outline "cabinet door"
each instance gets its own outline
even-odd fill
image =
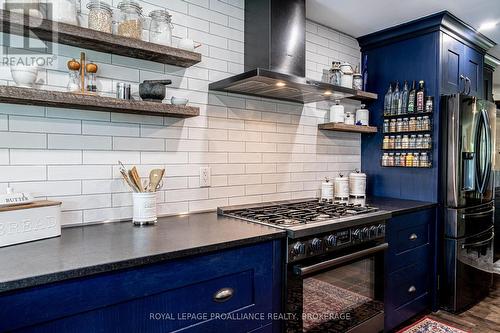
[[[445,33],[442,33],[442,58],[441,62],[443,71],[442,76],[442,90],[444,94],[454,94],[462,91],[464,87],[464,82],[460,77],[463,73],[464,69],[463,69],[465,54],[465,45]]]
[[[478,97],[483,98],[483,66],[484,58],[482,54],[475,50],[469,47],[465,47],[464,68],[464,75],[469,79],[467,83],[466,89],[466,93],[469,92],[469,95]]]

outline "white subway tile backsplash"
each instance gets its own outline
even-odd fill
[[[141,138],[119,137],[113,137],[113,150],[126,150],[149,151],[165,151],[165,139],[147,138]]]
[[[63,119],[58,119],[37,117],[17,116],[9,116],[9,127],[10,131],[23,132],[63,133],[74,134],[81,134],[81,121],[77,120]]]
[[[82,126],[82,134],[94,135],[117,136],[139,136],[139,124],[121,123],[106,122],[92,121],[83,121]]]
[[[78,149],[101,150],[112,150],[112,138],[110,137],[99,136],[77,135],[55,134],[48,134],[48,149]]]
[[[81,151],[73,150],[38,150],[10,149],[10,163],[13,165],[36,165],[71,164],[82,164],[82,155]]]
[[[152,168],[167,168],[163,188],[158,193],[158,214],[166,215],[214,209],[218,206],[317,196],[323,176],[335,177],[340,171],[346,173],[360,166],[360,135],[318,131],[317,124],[325,121],[331,102],[323,102],[304,105],[236,94],[208,91],[208,83],[244,72],[244,0],[148,0],[140,1],[147,12],[157,8],[166,8],[174,16],[174,45],[180,38],[189,37],[204,45],[196,50],[203,54],[201,63],[189,68],[184,68],[87,50],[88,57],[99,64],[98,87],[103,94],[113,96],[117,82],[131,82],[134,99],[138,97],[138,84],[144,79],[170,79],[174,82],[166,88],[167,100],[172,96],[188,96],[190,105],[200,107],[200,116],[183,119],[47,107],[0,104],[0,184],[33,193],[38,197],[49,197],[63,201],[63,224],[68,225],[130,218],[132,214],[130,190],[121,177],[117,164],[119,159],[129,167],[135,164],[144,180]],[[320,79],[324,68],[329,68],[333,60],[359,64],[359,47],[355,39],[311,21],[306,21],[306,78]],[[58,66],[42,73],[40,77],[47,81],[43,88],[65,90],[67,75],[66,62],[80,52],[80,48],[55,44],[59,61]],[[199,168],[211,167],[211,188],[199,188]],[[11,84],[10,73],[0,71],[0,81]],[[359,102],[345,104],[346,109],[354,111]],[[86,8],[81,22],[86,22]]]
[[[35,181],[46,180],[46,166],[0,166],[0,182],[6,182],[27,181],[25,180]]]
[[[29,133],[6,132],[0,132],[0,148],[47,148],[47,134]]]

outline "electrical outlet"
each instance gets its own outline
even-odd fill
[[[200,167],[199,177],[199,181],[200,187],[210,187],[211,185],[211,168],[209,167]]]

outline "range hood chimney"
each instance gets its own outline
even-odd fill
[[[210,84],[208,89],[295,102],[304,103],[338,99],[355,96],[357,92],[352,89],[332,85],[327,83],[311,80],[305,78],[305,27],[306,23],[305,6],[305,0],[245,0],[245,26],[244,41],[245,53],[244,60],[245,72]]]
[[[305,0],[245,0],[245,72],[258,68],[301,77],[305,77]]]

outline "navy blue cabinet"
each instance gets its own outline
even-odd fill
[[[483,97],[483,76],[484,56],[473,48],[468,46],[449,35],[445,33],[441,33],[441,47],[442,81],[441,88],[443,94],[452,94],[462,92],[468,93],[473,96]]]
[[[386,229],[386,235],[389,246],[385,260],[385,325],[386,331],[390,331],[410,318],[431,308],[431,303],[434,292],[433,288],[434,264],[434,244],[435,208],[392,217],[388,222]]]
[[[0,331],[27,332],[168,332],[181,329],[186,332],[276,332],[280,329],[266,314],[281,312],[281,241],[273,241],[225,251],[140,267],[127,270],[60,282],[0,295]]]

